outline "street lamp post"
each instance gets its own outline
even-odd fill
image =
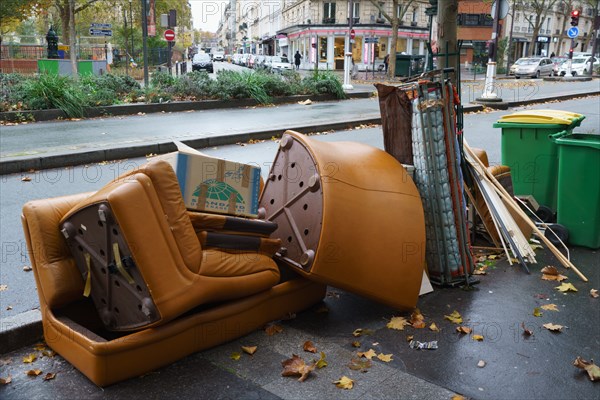
[[[344,82],[343,86],[342,86],[344,90],[350,90],[354,89],[350,81],[351,79],[350,73],[352,66],[351,67],[352,59],[352,40],[353,15],[353,0],[348,0],[348,35],[345,42],[345,51],[344,74]]]
[[[498,37],[500,13],[502,0],[497,0],[495,6],[495,11],[493,17],[492,38],[491,38],[485,83],[484,87],[484,91],[481,97],[476,100],[484,103],[487,102],[502,102],[502,100],[495,91],[496,61],[497,57]]]
[[[134,38],[133,33],[134,35],[133,27],[133,23],[132,4],[132,0],[129,0],[129,6],[130,22],[130,26],[131,46],[131,58],[133,58],[134,52]]]

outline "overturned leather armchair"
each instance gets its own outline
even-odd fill
[[[169,164],[153,162],[110,183],[97,192],[29,202],[23,208],[23,226],[38,289],[46,342],[93,381],[102,386],[147,372],[196,351],[208,348],[243,335],[290,312],[297,312],[321,300],[326,288],[289,273],[282,278],[279,268],[271,257],[280,241],[267,238],[275,225],[263,221],[191,212],[185,209],[175,175]]]

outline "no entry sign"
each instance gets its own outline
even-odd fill
[[[175,40],[175,32],[171,29],[166,29],[164,33],[164,38],[168,41],[170,42]]]

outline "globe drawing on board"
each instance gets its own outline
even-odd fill
[[[209,179],[211,180],[204,181],[202,185],[199,185],[196,189],[193,194],[194,197],[199,197],[201,193],[201,187],[205,185],[207,188],[206,200],[212,200],[228,202],[231,197],[235,198],[236,203],[241,204],[245,203],[243,198],[235,188],[224,182],[213,179]]]

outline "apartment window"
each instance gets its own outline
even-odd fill
[[[353,5],[353,18],[355,18],[355,19],[360,17],[360,3],[356,2],[354,2]]]
[[[517,12],[515,16],[515,22],[519,22],[520,20],[520,18],[521,14]]]
[[[413,9],[412,18],[412,22],[417,22],[417,16],[418,8],[416,7],[414,8]]]
[[[323,19],[323,23],[335,23],[336,6],[336,2],[325,2],[324,5]]]
[[[381,9],[383,9],[385,4],[384,2],[379,2],[379,6],[380,6],[378,15],[378,19],[383,19],[384,17],[382,13],[381,14]]]
[[[462,21],[462,25],[469,26],[478,26],[479,24],[479,14],[463,14],[461,19]]]

